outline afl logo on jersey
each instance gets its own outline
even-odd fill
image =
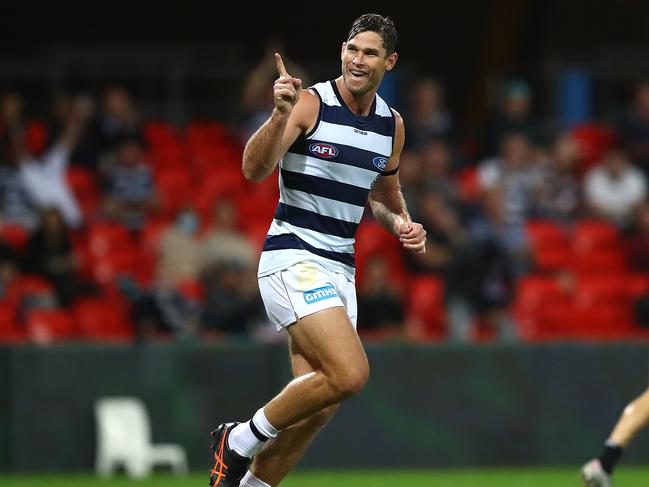
[[[332,158],[338,156],[338,151],[336,147],[332,145],[324,143],[314,143],[309,146],[309,151],[312,153],[324,158]]]
[[[375,166],[381,171],[385,171],[384,170],[388,162],[388,159],[384,157],[378,156],[379,157],[375,157],[372,161]]]

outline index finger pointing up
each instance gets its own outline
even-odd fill
[[[280,54],[279,53],[275,53],[275,58],[278,72],[281,77],[291,77],[288,73],[286,69]]]

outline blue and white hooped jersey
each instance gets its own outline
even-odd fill
[[[265,241],[259,264],[259,277],[270,274],[302,261],[316,261],[334,271],[343,273],[354,280],[354,237],[363,214],[369,192],[376,179],[384,170],[392,153],[395,128],[394,115],[386,103],[377,94],[368,117],[353,114],[343,100],[334,81],[317,84],[310,89],[320,98],[320,110],[315,127],[307,134],[299,136],[279,163],[279,182],[280,196],[276,211]]]

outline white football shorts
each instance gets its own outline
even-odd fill
[[[356,327],[357,309],[355,283],[343,274],[332,271],[315,262],[304,261],[258,279],[260,292],[269,318],[279,331],[294,323],[299,319],[324,309],[340,306],[344,307],[353,326]]]

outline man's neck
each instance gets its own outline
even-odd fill
[[[362,116],[368,116],[374,101],[376,90],[372,90],[358,97],[353,95],[347,88],[341,76],[335,80],[339,92],[343,100],[352,113]]]

